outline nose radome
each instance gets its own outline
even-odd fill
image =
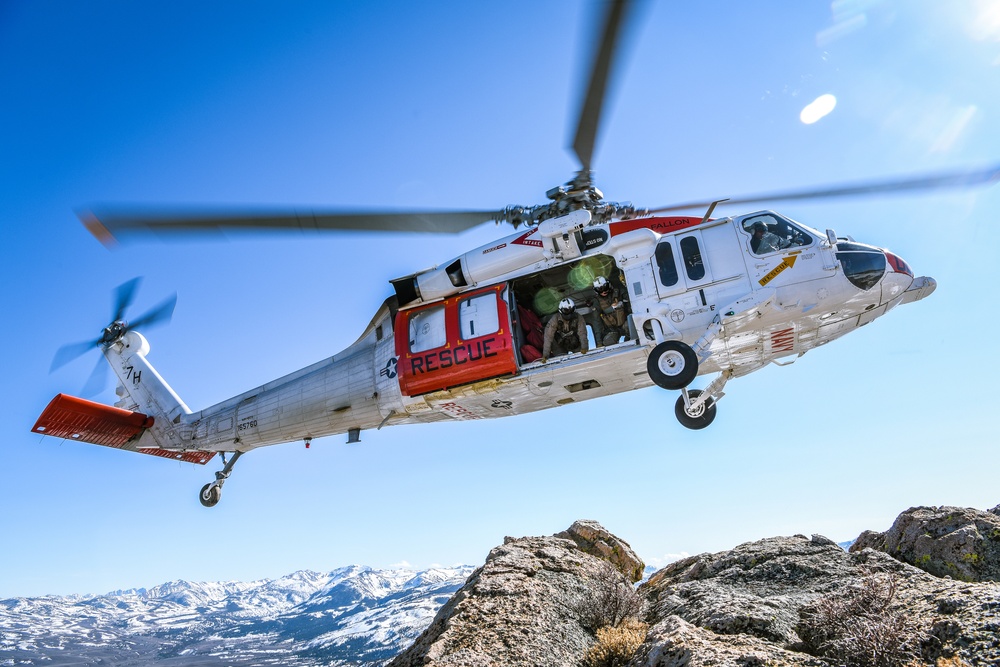
[[[911,303],[922,299],[928,296],[934,292],[937,286],[936,280],[930,277],[921,276],[914,279],[908,289],[904,292],[904,296],[901,303]]]
[[[914,274],[906,262],[898,256],[884,249],[884,253],[887,259],[888,264],[894,272],[907,275],[913,278]]]

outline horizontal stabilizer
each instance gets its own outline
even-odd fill
[[[214,456],[215,452],[195,451],[173,451],[156,448],[131,448],[126,445],[137,440],[145,430],[153,425],[155,419],[142,413],[122,409],[59,393],[49,404],[38,419],[31,431],[41,434],[143,453],[194,463],[205,464]]]

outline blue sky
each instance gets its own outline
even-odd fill
[[[109,253],[86,232],[72,211],[95,201],[180,204],[491,208],[543,202],[545,190],[570,179],[576,166],[567,149],[594,11],[589,2],[515,0],[503,3],[9,2],[0,7],[0,180],[5,367],[0,465],[0,596],[105,592],[173,580],[250,579],[356,563],[378,566],[478,563],[507,535],[553,534],[579,518],[596,518],[656,565],[676,554],[720,550],[769,535],[819,532],[839,541],[885,527],[907,506],[949,504],[987,508],[996,504],[995,378],[1000,367],[992,347],[999,189],[773,207],[805,223],[889,248],[940,283],[936,293],[783,368],[773,366],[729,384],[715,424],[702,433],[683,430],[672,417],[675,395],[655,388],[498,422],[388,428],[347,446],[342,437],[257,450],[240,461],[218,508],[205,510],[195,496],[216,470],[36,436],[29,429],[52,395],[79,392],[98,357],[95,353],[48,374],[58,346],[94,337],[110,318],[112,289],[136,275],[145,276],[133,316],[177,291],[179,299],[172,323],[149,331],[150,360],[191,408],[198,410],[339,351],[354,341],[391,289],[388,280],[445,261],[508,231],[487,225],[457,236],[299,234],[139,243]],[[596,180],[608,198],[646,206],[992,163],[1000,161],[1000,3],[983,1],[673,2],[650,2],[633,32],[596,152]],[[811,126],[799,121],[800,110],[824,93],[837,97],[834,111]],[[114,401],[111,385],[97,399]]]

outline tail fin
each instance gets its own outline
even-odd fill
[[[176,423],[182,414],[191,414],[190,410],[146,359],[149,349],[148,341],[139,332],[129,331],[122,339],[105,349],[104,353],[118,379],[119,385],[116,391],[120,398],[118,407],[146,412],[169,422]]]
[[[186,449],[191,439],[191,428],[182,421],[181,416],[192,413],[145,358],[150,346],[139,332],[129,331],[122,338],[102,350],[119,380],[117,391],[120,400],[112,407],[61,394],[54,399],[41,415],[33,430],[40,433],[202,464],[207,463],[216,453]]]
[[[124,337],[103,350],[118,380],[117,393],[119,397],[117,407],[146,414],[155,418],[155,424],[148,430],[157,446],[167,449],[178,449],[184,447],[179,427],[182,415],[191,414],[189,409],[146,359],[149,349],[149,342],[137,331],[129,331]]]

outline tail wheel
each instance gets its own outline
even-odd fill
[[[709,399],[695,410],[693,413],[687,410],[683,394],[678,399],[675,405],[675,415],[680,423],[688,429],[699,430],[707,427],[713,422],[716,416],[716,406],[713,400]],[[702,394],[701,390],[688,390],[688,396],[692,401]]]
[[[221,497],[221,487],[214,483],[209,483],[202,488],[199,495],[199,499],[202,505],[206,507],[214,507],[219,501]]]
[[[671,390],[681,389],[689,385],[697,375],[698,367],[697,355],[691,347],[680,341],[665,341],[654,347],[647,360],[647,370],[650,377],[658,386]]]

